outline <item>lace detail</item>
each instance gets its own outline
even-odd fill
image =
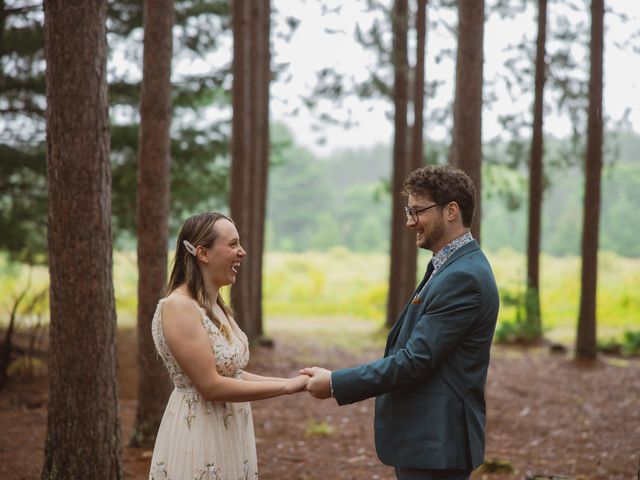
[[[194,480],[226,480],[220,468],[213,463],[209,463],[194,476]]]
[[[206,314],[205,310],[198,305],[201,316],[202,324],[210,340],[216,361],[217,371],[223,376],[239,378],[249,361],[248,339],[233,319],[229,319],[233,334],[231,343]],[[166,298],[159,301],[152,322],[152,334],[156,349],[167,369],[170,377],[176,387],[181,388],[193,388],[193,384],[171,353],[164,336],[162,328],[162,311]]]
[[[166,298],[158,303],[152,322],[152,333],[157,352],[162,359],[176,388],[170,396],[156,439],[149,475],[149,480],[257,480],[258,474],[255,441],[250,403],[213,402],[205,400],[173,356],[166,342],[162,326],[162,313]],[[205,310],[199,307],[202,325],[206,332],[215,357],[217,370],[223,376],[240,378],[249,360],[248,340],[233,319],[229,318],[231,341],[227,338],[206,314]]]
[[[198,403],[199,403],[200,397],[199,393],[195,392],[184,398],[188,408],[187,414],[185,415],[185,419],[187,423],[188,428],[191,429],[191,427],[193,420],[196,416],[196,411]]]
[[[152,466],[150,474],[150,480],[168,480],[168,475],[167,470],[164,461],[161,461]]]

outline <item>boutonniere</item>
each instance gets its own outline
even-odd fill
[[[414,305],[421,304],[421,300],[419,296],[417,294],[412,300],[411,304],[412,303]]]

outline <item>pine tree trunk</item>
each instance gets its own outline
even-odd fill
[[[603,126],[602,100],[603,88],[604,12],[604,0],[592,0],[591,7],[590,77],[589,84],[589,94],[587,148],[585,163],[586,176],[583,215],[581,293],[576,346],[576,357],[586,359],[594,359],[596,355],[596,309],[598,242],[600,215],[601,180],[602,158]]]
[[[474,218],[471,228],[471,233],[480,242],[481,196],[482,137],[481,133],[482,121],[483,56],[484,10],[485,0],[457,0],[459,17],[454,112],[454,119],[452,145],[450,153],[450,164],[459,168],[466,172],[475,184],[476,192],[476,205]]]
[[[541,222],[541,215],[543,196],[543,100],[546,71],[545,60],[547,0],[538,0],[538,35],[536,47],[535,72],[535,88],[532,136],[530,156],[529,205],[527,258],[527,285],[526,304],[527,322],[532,338],[540,338],[542,334],[542,327],[540,309],[539,280],[539,269]]]
[[[406,219],[403,209],[405,201],[400,195],[405,179],[411,171],[412,161],[408,151],[408,128],[407,121],[409,68],[407,54],[408,0],[395,0],[393,10],[393,52],[394,82],[393,95],[395,111],[394,116],[394,131],[392,189],[392,211],[390,273],[386,323],[388,327],[393,325],[416,284],[416,263],[417,253],[414,236],[406,227]]]
[[[264,227],[266,211],[269,147],[269,117],[270,51],[269,47],[270,23],[270,0],[232,2],[232,23],[234,39],[233,80],[232,92],[233,118],[230,207],[231,213],[247,253],[236,282],[231,291],[231,298],[238,322],[251,341],[262,336],[262,267],[264,247]]]
[[[43,479],[122,479],[120,434],[116,372],[116,322],[112,276],[110,139],[108,113],[106,70],[106,1],[92,0],[71,3],[52,0],[45,2],[45,56],[47,63],[47,153],[49,202],[48,227],[50,285],[50,388]]]
[[[172,30],[174,22],[173,2],[168,0],[145,0],[144,5],[144,51],[140,114],[139,150],[137,187],[137,248],[139,277],[138,286],[138,400],[135,426],[130,442],[132,446],[152,448],[170,391],[170,382],[165,369],[156,353],[151,332],[151,321],[158,301],[166,284],[168,241],[168,227],[170,184],[169,176],[170,158],[171,89]]]
[[[424,148],[423,144],[424,128],[424,99],[425,77],[425,59],[426,37],[426,12],[427,0],[417,0],[416,29],[417,42],[416,43],[416,63],[414,73],[414,92],[413,96],[414,116],[414,123],[411,133],[412,142],[411,153],[412,164],[410,170],[414,170],[422,166],[424,162]]]

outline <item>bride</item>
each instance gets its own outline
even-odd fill
[[[255,440],[250,402],[303,391],[309,377],[302,375],[289,379],[265,377],[244,371],[249,359],[248,339],[234,320],[232,311],[219,295],[219,288],[235,282],[237,272],[246,253],[241,245],[238,233],[231,219],[217,212],[194,215],[186,220],[180,231],[166,297],[159,301],[152,323],[152,332],[156,348],[164,363],[175,386],[167,404],[155,443],[149,476],[150,480],[245,480],[258,478]]]

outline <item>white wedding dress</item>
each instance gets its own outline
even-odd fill
[[[159,428],[153,453],[149,480],[254,480],[258,478],[255,439],[250,403],[210,402],[204,400],[170,352],[163,334],[161,318],[165,299],[160,299],[152,323],[152,334],[157,351],[163,360],[175,387],[169,399]],[[233,333],[230,343],[200,306],[202,324],[208,335],[215,355],[217,370],[223,376],[239,378],[249,359],[248,339],[233,319],[229,319]]]

